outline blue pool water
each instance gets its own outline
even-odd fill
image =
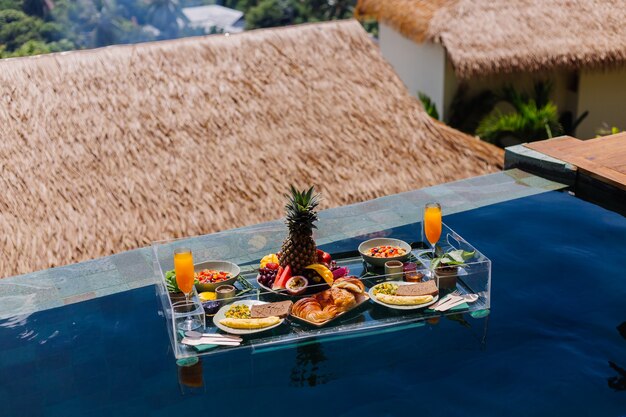
[[[493,260],[491,315],[485,318],[456,317],[405,331],[252,354],[248,351],[204,357],[201,362],[204,387],[193,390],[179,385],[179,371],[169,349],[169,342],[163,320],[158,316],[154,288],[144,288],[0,322],[0,416],[172,416],[176,415],[235,416],[408,416],[626,416],[626,218],[562,193],[547,193],[445,217],[446,223]],[[395,230],[398,237],[414,236],[415,226]]]

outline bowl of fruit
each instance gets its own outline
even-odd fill
[[[363,242],[359,245],[358,250],[364,260],[371,265],[379,267],[384,267],[385,263],[389,261],[404,261],[411,255],[411,247],[408,243],[398,239],[388,238],[375,238]]]
[[[198,292],[205,292],[207,291],[214,292],[217,287],[221,285],[233,285],[237,279],[240,273],[240,267],[233,263],[226,261],[207,261],[201,263],[195,264],[194,268],[196,272],[195,276],[198,282],[195,285]]]

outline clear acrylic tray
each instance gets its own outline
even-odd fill
[[[424,320],[448,314],[470,313],[477,318],[486,315],[490,307],[491,261],[460,236],[444,224],[439,245],[445,251],[460,249],[470,252],[475,250],[475,256],[456,271],[454,288],[440,291],[440,298],[455,290],[462,294],[475,294],[479,297],[475,302],[463,305],[445,312],[439,312],[425,308],[406,310],[395,309],[367,300],[351,310],[321,326],[309,324],[300,319],[288,316],[281,325],[265,331],[244,335],[240,346],[202,346],[198,348],[182,344],[183,333],[177,329],[177,325],[188,316],[193,316],[205,324],[205,333],[224,333],[213,324],[213,317],[206,315],[195,289],[192,296],[193,304],[188,312],[178,309],[168,293],[164,273],[173,268],[173,251],[179,247],[191,247],[196,263],[214,259],[204,259],[215,256],[210,247],[204,247],[201,239],[190,245],[189,239],[156,242],[152,245],[154,271],[159,278],[157,292],[161,302],[162,314],[165,318],[174,354],[177,359],[196,356],[223,353],[237,349],[251,349],[255,351],[290,347],[306,341],[366,336],[383,332],[405,329],[419,324]],[[243,300],[257,300],[269,302],[288,300],[297,301],[300,297],[292,297],[263,289],[257,281],[258,261],[251,261],[247,264],[240,265],[239,292],[236,296],[221,302],[225,305]],[[354,251],[331,253],[338,265],[348,267],[350,275],[358,277],[364,285],[366,292],[373,286],[382,282],[403,280],[403,273],[386,275],[384,269],[371,266],[364,262],[356,250],[357,243]],[[423,242],[409,242],[413,248],[411,256],[413,262],[418,261],[418,269],[425,273],[425,280],[439,278],[430,269],[431,251]],[[325,283],[309,285],[308,295],[329,289]]]

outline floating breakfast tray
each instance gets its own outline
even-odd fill
[[[173,251],[178,247],[191,247],[196,262],[204,261],[203,257],[211,256],[216,260],[211,247],[205,247],[202,238],[190,243],[190,239],[157,242],[152,245],[154,270],[159,280],[157,291],[161,304],[162,314],[165,318],[174,354],[177,359],[196,356],[223,353],[237,349],[251,349],[255,352],[291,347],[313,339],[317,341],[368,335],[402,329],[418,325],[425,320],[443,315],[468,313],[479,318],[487,314],[490,306],[491,261],[456,233],[444,224],[439,246],[446,250],[462,249],[468,251],[475,251],[475,255],[457,273],[455,290],[462,294],[477,294],[478,300],[443,313],[427,308],[406,310],[394,309],[366,300],[354,308],[319,326],[290,316],[278,327],[265,331],[244,336],[240,346],[226,346],[204,345],[193,347],[181,344],[182,334],[177,329],[177,325],[189,315],[194,316],[206,324],[206,332],[213,333],[218,332],[211,319],[207,319],[195,289],[192,297],[193,307],[188,311],[178,311],[170,298],[166,288],[165,271],[173,268]],[[402,280],[403,273],[386,275],[383,270],[365,263],[356,251],[338,251],[331,254],[338,265],[349,268],[351,276],[359,277],[365,286],[365,292],[375,285],[385,281]],[[238,285],[243,292],[225,302],[231,303],[241,300],[280,301],[286,298],[262,288],[257,281],[258,261],[249,260],[247,265],[243,263]],[[418,268],[427,273],[426,279],[436,279],[429,269],[431,252],[422,242],[412,242],[412,261],[419,262]],[[440,290],[440,298],[452,290]],[[323,284],[319,284],[321,292],[329,287]]]

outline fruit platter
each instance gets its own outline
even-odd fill
[[[315,194],[312,186],[309,190],[299,191],[291,186],[286,207],[286,222],[288,230],[288,235],[277,254],[270,253],[261,259],[257,280],[258,284],[263,290],[287,297],[302,297],[331,288],[334,281],[349,274],[349,268],[337,266],[330,254],[318,248],[313,238],[313,230],[318,219],[316,210],[319,204],[319,195]]]
[[[240,252],[225,257],[230,261],[216,261],[210,257],[211,248],[219,247],[219,236],[206,238],[206,252],[196,246],[195,279],[190,308],[183,311],[174,309],[175,296],[180,297],[172,270],[172,251],[180,244],[176,241],[159,242],[153,245],[156,273],[162,277],[163,285],[157,287],[175,357],[182,358],[225,352],[239,348],[258,348],[297,344],[311,338],[335,337],[352,333],[364,335],[384,329],[405,328],[419,322],[436,323],[441,316],[457,317],[461,314],[484,316],[490,307],[491,261],[446,225],[442,225],[443,238],[435,254],[422,236],[415,236],[421,229],[421,223],[414,223],[376,235],[369,235],[336,243],[319,247],[315,240],[320,198],[312,187],[301,191],[291,186],[286,199],[285,225],[263,229],[264,238],[257,240],[274,249],[260,256],[256,263],[237,264],[236,255],[245,258],[245,245],[232,249]],[[201,319],[205,326],[197,332],[203,337],[192,337],[176,327],[190,316]],[[387,273],[385,264],[400,263],[399,271]],[[236,291],[231,293],[221,292],[233,278]],[[445,276],[443,265],[450,270],[451,277]],[[278,241],[271,240],[278,235],[285,236]],[[443,307],[454,304],[454,308],[447,310]]]

